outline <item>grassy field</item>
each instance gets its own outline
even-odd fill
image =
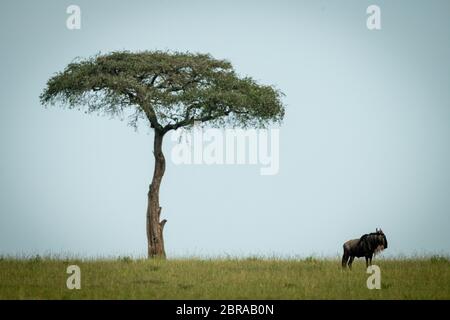
[[[245,259],[179,259],[162,261],[152,260],[134,260],[127,258],[112,260],[79,260],[49,259],[37,257],[29,259],[0,258],[0,299],[450,299],[450,261],[446,258],[438,257],[419,259],[386,260],[378,259],[373,262],[381,268],[381,290],[367,290],[366,283],[368,277],[363,260],[355,261],[353,271],[342,271],[338,260],[316,259],[293,260],[249,258]],[[66,272],[66,267],[73,264],[78,265],[81,269],[81,290],[68,290],[65,282],[69,276]]]

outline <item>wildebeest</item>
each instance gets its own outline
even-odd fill
[[[381,229],[376,229],[376,232],[368,234],[364,234],[360,239],[356,239],[350,240],[344,243],[343,248],[344,251],[342,259],[342,267],[344,268],[348,265],[351,270],[352,263],[355,257],[365,257],[366,263],[366,267],[372,264],[372,259],[373,255],[387,248],[388,246],[387,238]]]

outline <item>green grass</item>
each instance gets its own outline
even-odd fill
[[[338,259],[321,259],[309,258],[304,260],[262,259],[255,258],[241,259],[202,259],[136,260],[125,258],[110,260],[101,260],[53,259],[36,257],[30,259],[0,258],[0,299],[450,299],[450,260],[444,257],[392,260],[377,259],[373,262],[381,268],[381,290],[369,290],[366,286],[366,281],[369,275],[365,273],[365,264],[362,259],[355,261],[353,271],[342,271]],[[81,269],[81,290],[69,290],[66,286],[67,276],[66,267],[76,263]]]

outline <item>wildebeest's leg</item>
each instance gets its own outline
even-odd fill
[[[348,264],[349,268],[351,269],[352,268],[352,264],[354,259],[354,256],[351,256],[349,261]]]
[[[372,253],[369,257],[369,265],[372,265],[372,260],[373,256]]]
[[[365,256],[366,264],[366,268],[368,268],[369,264],[369,256]]]

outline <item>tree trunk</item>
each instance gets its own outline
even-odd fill
[[[165,219],[160,221],[161,208],[159,204],[159,192],[161,181],[165,171],[165,159],[162,150],[162,145],[164,133],[156,129],[155,128],[154,147],[154,154],[155,162],[153,178],[149,188],[148,196],[147,219],[148,258],[165,258],[166,256],[164,247],[163,232],[164,225],[168,221]]]

